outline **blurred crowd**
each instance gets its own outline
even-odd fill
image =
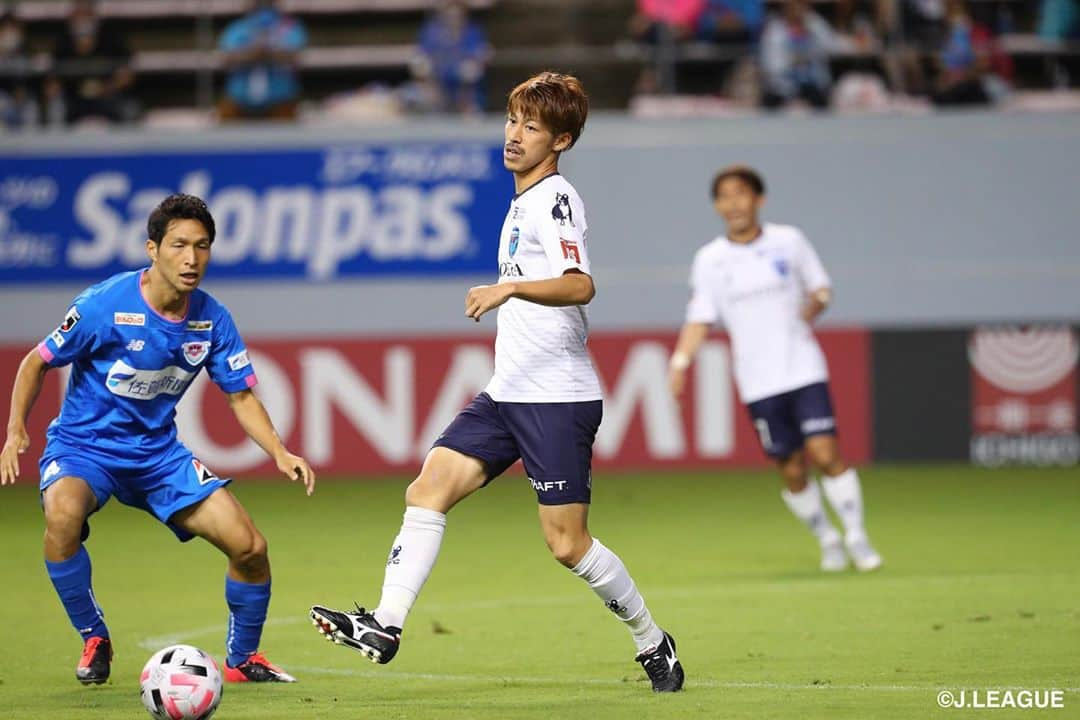
[[[59,127],[85,123],[118,124],[136,122],[142,109],[133,92],[136,76],[128,39],[100,16],[95,0],[74,0],[68,17],[52,41],[46,70],[41,72],[27,48],[25,26],[11,9],[0,6],[0,128]],[[249,12],[227,24],[216,41],[224,79],[215,108],[218,121],[296,120],[303,97],[300,70],[308,38],[303,21],[282,11],[278,0],[251,0]],[[396,91],[400,105],[407,111],[476,114],[483,111],[485,102],[485,71],[492,52],[483,28],[470,17],[464,0],[445,0],[436,4],[416,35],[416,53],[410,65],[411,78]]]
[[[1014,78],[1012,59],[1003,49],[998,36],[1014,31],[1014,12],[1007,4],[979,3],[982,13],[974,13],[967,0],[842,0],[814,5],[808,0],[785,0],[770,14],[764,0],[638,0],[628,28],[633,39],[653,49],[654,63],[646,67],[639,82],[639,93],[673,92],[675,69],[688,44],[714,47],[713,57],[728,61],[726,76],[721,82],[721,94],[771,110],[797,102],[818,110],[854,96],[863,104],[892,93],[926,98],[936,106],[988,105],[1005,96]],[[1040,0],[1036,23],[1038,37],[1051,42],[1080,39],[1080,4],[1075,0]],[[843,59],[844,76],[834,78],[833,65]],[[818,9],[831,11],[829,20]]]
[[[1001,36],[1018,31],[1015,7],[1033,7],[1023,30],[1045,41],[1080,41],[1080,0],[1029,0],[1028,5],[999,0],[760,0],[636,0],[636,10],[629,22],[629,36],[644,58],[636,92],[646,95],[682,92],[676,74],[688,57],[706,60],[718,76],[708,92],[747,106],[777,109],[795,104],[817,109],[854,103],[871,104],[899,96],[917,98],[937,106],[989,105],[1007,96],[1015,75],[1011,56],[1003,50]],[[0,128],[131,123],[143,116],[130,38],[101,16],[94,0],[73,0],[68,15],[49,43],[46,57],[29,53],[25,25],[13,11],[0,3]],[[213,118],[220,122],[261,120],[288,121],[300,116],[305,100],[302,78],[310,48],[308,32],[301,20],[284,12],[277,0],[251,0],[246,13],[221,27],[213,40],[217,72]],[[472,17],[465,0],[437,0],[417,28],[406,78],[391,86],[379,83],[332,95],[323,108],[348,112],[375,97],[383,97],[396,113],[455,113],[472,116],[487,109],[486,77],[493,52],[482,24]]]

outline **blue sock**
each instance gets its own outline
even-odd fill
[[[226,600],[230,611],[227,640],[227,662],[229,666],[236,667],[246,661],[250,655],[258,650],[262,630],[266,619],[271,591],[271,583],[251,584],[235,580],[226,576]]]
[[[64,561],[56,562],[45,561],[47,571],[73,626],[85,640],[90,637],[96,636],[108,638],[109,634],[103,618],[103,612],[95,599],[91,585],[91,565],[89,555],[84,546],[80,545],[79,549],[74,556]]]

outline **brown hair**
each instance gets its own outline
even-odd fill
[[[737,164],[721,169],[714,177],[712,183],[712,199],[715,200],[718,196],[721,183],[729,178],[736,178],[748,185],[757,195],[764,195],[766,191],[765,184],[760,174],[750,166]]]
[[[570,148],[574,145],[583,131],[588,111],[588,97],[580,81],[572,75],[546,71],[534,76],[516,86],[508,96],[507,111],[538,119],[556,136],[567,133],[571,136]]]

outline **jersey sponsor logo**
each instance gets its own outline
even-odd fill
[[[246,349],[238,353],[227,358],[228,364],[231,370],[236,371],[241,369],[250,365],[250,360]]]
[[[218,479],[218,477],[208,468],[197,459],[193,458],[191,462],[195,471],[196,477],[200,485],[204,485],[210,482]]]
[[[520,228],[514,226],[511,231],[509,245],[508,249],[510,257],[513,257],[518,248],[520,236]]]
[[[57,349],[61,348],[65,342],[62,332],[58,329],[51,334],[50,337]]]
[[[133,352],[137,352],[142,351],[145,345],[145,341],[141,339],[133,339],[127,344],[126,349]]]
[[[176,366],[170,366],[155,370],[146,370],[136,369],[119,359],[110,368],[106,378],[106,385],[110,392],[118,396],[141,400],[151,400],[163,394],[172,395],[180,395],[185,391],[195,374]]]
[[[500,277],[524,277],[524,273],[518,264],[513,262],[504,262],[500,264]]]
[[[114,325],[137,326],[145,326],[146,322],[146,318],[144,313],[114,312]]]
[[[75,325],[79,322],[81,316],[76,306],[72,306],[68,311],[63,322],[59,327],[59,331],[66,333],[73,329]]]
[[[564,259],[570,259],[579,264],[581,263],[579,249],[577,243],[574,241],[564,239],[560,239],[560,244]]]
[[[45,482],[53,477],[61,473],[61,467],[57,461],[53,460],[46,468],[42,478]]]
[[[181,344],[182,350],[184,358],[188,363],[194,366],[198,365],[204,361],[208,355],[211,345],[211,341],[194,341]]]
[[[213,322],[210,320],[189,320],[187,323],[187,331],[211,331],[213,327]]]
[[[555,197],[556,201],[552,209],[552,218],[558,221],[560,225],[566,225],[568,221],[570,226],[574,227],[573,213],[568,194],[562,193],[556,193]]]

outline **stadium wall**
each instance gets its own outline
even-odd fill
[[[800,224],[820,250],[838,291],[821,335],[832,371],[845,454],[854,461],[928,459],[1076,464],[1076,331],[1065,325],[1080,317],[1080,205],[1074,200],[1080,133],[1076,116],[979,114],[908,117],[762,118],[680,123],[597,117],[563,166],[588,202],[591,251],[599,293],[590,309],[596,358],[609,398],[597,451],[598,465],[610,467],[763,465],[763,460],[727,376],[727,341],[719,335],[701,359],[690,401],[677,407],[664,392],[664,365],[685,305],[687,267],[695,249],[720,230],[707,196],[714,169],[737,160],[762,168],[770,185],[769,219]],[[466,322],[460,308],[465,287],[493,279],[487,270],[511,185],[499,162],[499,124],[420,124],[360,129],[225,130],[197,135],[125,134],[0,137],[0,377],[12,378],[20,357],[61,319],[74,294],[98,278],[141,263],[145,215],[164,193],[181,189],[208,197],[220,227],[207,288],[228,304],[254,350],[266,402],[288,441],[330,472],[363,473],[411,470],[436,432],[490,373],[492,321]],[[269,469],[233,429],[219,397],[193,388],[179,417],[183,436],[219,473],[260,472]],[[54,374],[34,416],[36,439],[58,406],[62,374]],[[1003,322],[1037,324],[1023,331],[996,326]],[[977,347],[988,357],[979,371]]]

